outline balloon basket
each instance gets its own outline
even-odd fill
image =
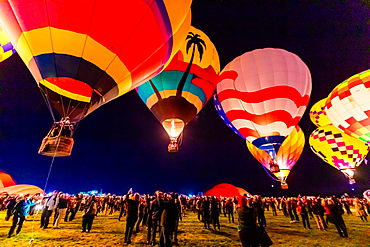
[[[281,183],[281,188],[284,189],[288,189],[289,187],[287,183]]]
[[[39,149],[38,153],[42,155],[54,157],[59,157],[70,156],[73,148],[74,141],[72,137],[60,136],[54,137],[46,136],[43,140]]]
[[[172,140],[171,140],[170,144],[168,146],[168,152],[172,153],[173,152],[178,152],[179,148],[179,146],[177,142]]]

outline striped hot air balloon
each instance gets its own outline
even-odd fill
[[[246,140],[252,143],[257,147],[266,150],[274,160],[278,149],[285,139],[295,127],[301,118],[307,106],[311,90],[311,77],[309,69],[301,59],[296,55],[283,49],[265,48],[245,53],[231,61],[222,71],[220,77],[220,81],[217,86],[217,95],[223,109],[228,119],[231,123]]]
[[[370,69],[352,76],[335,87],[329,95],[326,102],[326,112],[332,124],[349,135],[362,141],[370,144]]]
[[[164,71],[152,79],[137,88],[137,92],[140,97],[160,122],[170,137],[170,143],[168,147],[168,152],[174,152],[178,151],[178,139],[184,128],[201,110],[211,97],[215,89],[220,68],[220,64],[217,50],[206,34],[192,26],[182,47],[174,57]]]
[[[41,146],[39,153],[51,156],[66,156],[70,154],[73,143],[73,126],[95,109],[135,88],[159,73],[180,48],[190,28],[191,14],[190,7],[192,0],[137,0],[133,1],[111,0],[35,0],[31,1],[13,0],[0,0],[0,23],[6,31],[20,56],[30,70],[47,101],[62,117],[61,122],[56,122]]]
[[[355,183],[355,180],[353,178],[355,168],[359,166],[365,158],[369,150],[369,146],[365,143],[359,140],[348,135],[332,125],[327,125],[318,128],[311,133],[309,140],[310,147],[313,152],[323,160],[335,168],[341,171],[348,177],[351,184]]]
[[[311,108],[309,114],[311,120],[317,127],[321,127],[326,125],[330,125],[331,123],[328,117],[327,118],[326,107],[325,105],[327,98],[323,99],[314,104]]]
[[[305,139],[304,134],[300,127],[296,126],[293,130],[287,137],[280,147],[276,156],[276,162],[280,168],[280,172],[275,172],[273,173],[279,180],[283,189],[287,189],[288,187],[286,180],[291,170],[298,160],[302,154],[305,143]],[[270,169],[270,165],[273,161],[270,155],[263,150],[258,148],[251,143],[246,141],[248,149],[251,153],[265,168]]]
[[[0,62],[1,62],[8,58],[15,53],[16,53],[16,51],[11,43],[9,38],[0,25]]]

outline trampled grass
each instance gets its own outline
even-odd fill
[[[48,247],[91,246],[124,246],[123,240],[125,225],[125,221],[118,222],[118,212],[111,216],[99,215],[94,221],[93,228],[91,233],[81,233],[81,212],[73,222],[62,222],[60,230],[51,228],[43,230],[39,228],[39,223],[40,214],[34,217],[30,216],[25,223],[20,234],[11,238],[6,238],[8,232],[11,225],[11,221],[4,221],[5,213],[3,210],[0,214],[0,246],[35,246],[39,247],[43,246]],[[370,222],[364,223],[358,217],[345,215],[344,218],[348,229],[349,235],[348,239],[340,238],[334,226],[330,225],[328,231],[321,231],[317,229],[314,220],[311,220],[311,224],[312,230],[304,229],[301,223],[290,223],[288,218],[283,217],[281,212],[277,216],[273,217],[270,211],[266,211],[266,216],[268,225],[266,229],[274,243],[274,246],[323,246],[321,247],[334,246],[361,247],[370,246]],[[241,246],[238,240],[237,233],[236,223],[229,223],[225,217],[220,216],[221,227],[221,231],[215,231],[203,228],[203,224],[197,220],[196,216],[192,212],[188,212],[179,225],[179,246],[190,247],[232,247]],[[131,246],[146,246],[146,228],[142,227],[141,231],[133,236]],[[30,242],[33,237],[34,241]]]

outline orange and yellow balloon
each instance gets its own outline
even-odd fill
[[[276,161],[273,160],[270,155],[263,150],[258,148],[251,143],[247,141],[247,146],[252,155],[265,167],[270,171],[270,166],[272,162],[276,162],[281,170],[278,172],[272,172],[279,180],[283,189],[287,189],[288,187],[286,180],[291,170],[298,160],[302,154],[305,142],[305,138],[303,132],[299,126],[295,126],[293,130],[287,137],[280,147],[278,152],[276,156]]]

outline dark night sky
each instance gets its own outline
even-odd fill
[[[152,193],[158,189],[188,194],[207,190],[217,183],[228,182],[245,189],[253,194],[271,195],[324,194],[351,192],[346,177],[313,154],[307,144],[300,159],[292,170],[288,178],[289,190],[281,190],[278,182],[272,180],[249,152],[242,138],[233,133],[218,116],[211,101],[185,129],[179,153],[167,153],[168,137],[155,117],[146,107],[135,92],[130,92],[98,109],[83,120],[74,135],[75,145],[71,156],[55,159],[46,191],[57,189],[72,193],[94,189],[120,194],[125,193],[130,187],[141,193]],[[194,0],[192,6],[193,16],[192,25],[206,33],[214,43],[219,53],[222,68],[237,56],[254,49],[269,47],[285,49],[298,55],[309,66],[313,80],[313,89],[307,111],[299,124],[307,136],[316,128],[309,120],[308,112],[312,105],[329,94],[335,86],[352,75],[369,68],[370,60],[369,52],[370,36],[369,18],[370,8],[367,1],[286,1]],[[52,158],[37,154],[41,141],[52,125],[52,118],[32,77],[17,54],[0,64],[1,82],[1,117],[0,168],[13,176],[19,184],[26,183],[44,187]],[[370,167],[362,164],[355,175],[358,192],[370,188]]]

